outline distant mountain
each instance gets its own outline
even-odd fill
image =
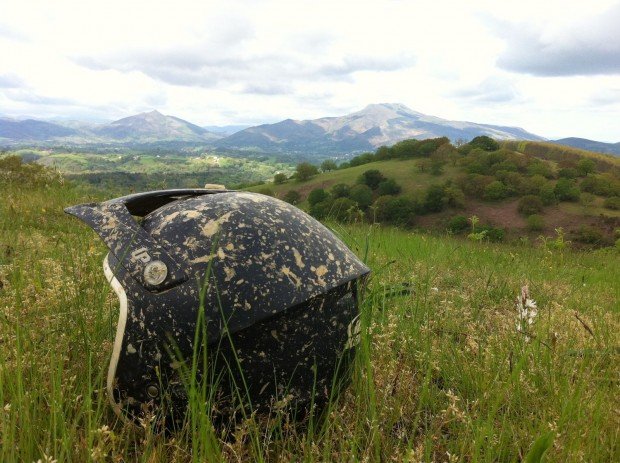
[[[223,136],[228,136],[245,129],[252,127],[249,125],[228,125],[224,126],[203,126],[204,129],[210,132],[222,135]]]
[[[143,113],[121,119],[94,129],[95,134],[108,140],[134,142],[178,141],[195,142],[203,142],[217,139],[221,136],[177,117],[164,115],[155,110],[150,112]]]
[[[308,155],[320,154],[324,156],[371,151],[382,145],[391,145],[402,140],[412,138],[421,139],[445,136],[454,141],[461,139],[468,141],[476,136],[485,135],[501,140],[545,140],[520,128],[447,120],[417,112],[401,104],[372,104],[360,111],[340,117],[327,117],[311,120],[297,120],[287,119],[277,123],[252,127],[240,126],[215,126],[201,127],[179,118],[162,114],[157,111],[146,112],[104,124],[83,123],[79,121],[49,121],[0,119],[0,143],[16,144],[33,142],[49,144],[141,144],[198,143],[213,147],[236,150]]]
[[[447,120],[417,112],[401,104],[371,104],[362,110],[351,114],[339,117],[328,117],[312,120],[295,120],[289,119],[273,124],[260,125],[243,130],[216,142],[217,146],[229,148],[246,149],[252,148],[264,151],[318,153],[342,153],[369,150],[373,150],[382,145],[390,145],[402,140],[412,138],[421,139],[445,136],[453,140],[463,139],[468,141],[476,136],[485,135],[501,140],[513,139],[528,140],[544,140],[544,138],[526,131],[520,128]]]
[[[17,120],[6,118],[0,118],[0,142],[4,139],[11,140],[21,140],[48,141],[60,137],[69,137],[77,134],[77,130],[53,123],[30,119],[22,120]]]
[[[571,137],[552,141],[554,143],[595,152],[620,156],[620,143],[606,143],[580,138]]]

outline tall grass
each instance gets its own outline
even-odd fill
[[[101,263],[106,251],[93,232],[61,212],[65,206],[102,198],[78,188],[51,181],[26,188],[17,184],[0,184],[0,462],[72,461],[147,461],[518,461],[536,457],[537,449],[545,450],[548,461],[620,461],[618,396],[620,372],[620,257],[614,250],[585,253],[467,242],[449,237],[435,237],[375,226],[340,226],[335,230],[374,270],[362,309],[363,330],[350,388],[329,408],[327,419],[300,428],[281,416],[266,422],[250,415],[226,436],[213,427],[200,405],[211,391],[197,388],[187,427],[172,434],[157,434],[146,421],[140,430],[119,421],[109,406],[105,391],[105,378],[116,325],[117,303],[102,274]],[[538,305],[538,316],[527,338],[516,330],[515,298],[526,283]]]

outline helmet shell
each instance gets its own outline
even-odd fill
[[[289,204],[261,194],[227,191],[176,200],[157,208],[142,219],[141,228],[179,267],[187,279],[171,287],[155,290],[135,277],[136,273],[119,252],[119,246],[113,247],[105,262],[106,273],[121,300],[121,313],[108,379],[108,388],[116,408],[135,420],[147,409],[164,401],[180,417],[187,404],[187,376],[182,372],[196,355],[204,355],[218,380],[216,407],[221,415],[229,415],[241,405],[265,411],[284,401],[299,409],[326,400],[335,393],[334,380],[337,370],[343,373],[352,353],[352,339],[358,314],[359,285],[369,270],[334,234],[316,220]],[[239,385],[243,385],[243,401],[232,400]],[[201,379],[206,372],[198,371]]]

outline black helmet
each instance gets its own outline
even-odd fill
[[[295,207],[271,197],[253,193],[222,190],[193,189],[159,191],[136,194],[101,203],[85,204],[67,208],[66,212],[80,218],[96,231],[110,250],[103,263],[106,276],[120,299],[120,313],[113,352],[108,373],[108,392],[116,412],[137,421],[146,410],[157,410],[162,403],[167,415],[177,419],[183,416],[187,407],[187,374],[198,351],[203,352],[215,385],[216,408],[222,416],[229,416],[242,406],[250,406],[253,411],[267,412],[277,403],[289,403],[294,409],[307,411],[310,404],[322,404],[337,392],[335,377],[346,380],[341,374],[350,361],[358,329],[358,302],[360,287],[369,270],[339,239],[320,223]],[[204,377],[204,368],[197,368],[195,376]],[[139,222],[133,216],[144,217]]]

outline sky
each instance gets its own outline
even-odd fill
[[[303,119],[343,115],[361,109],[371,103],[402,103],[416,111],[448,119],[517,126],[550,139],[573,136],[620,143],[620,0],[567,1],[563,0],[461,0],[325,1],[269,0],[81,1],[3,0],[0,17],[0,112],[1,116],[86,120],[96,122],[113,120],[153,109],[203,125],[257,124],[275,122],[286,118]]]

